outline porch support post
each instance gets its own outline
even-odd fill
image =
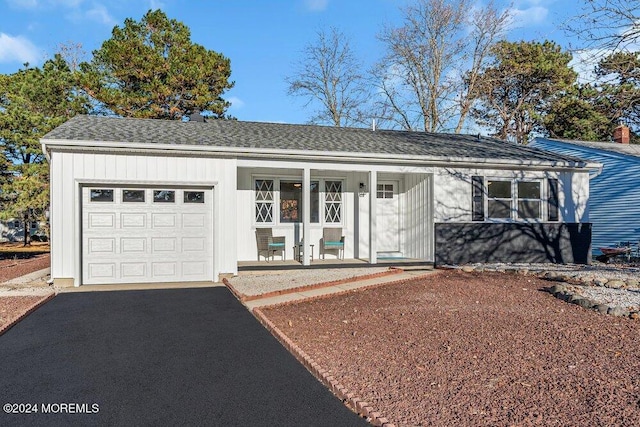
[[[369,200],[370,204],[369,211],[369,260],[370,264],[377,264],[377,218],[376,214],[377,198],[377,171],[371,170],[369,173]]]
[[[310,265],[310,214],[310,168],[306,166],[303,170],[302,212],[303,214],[303,231],[302,235],[304,240],[303,251],[303,260],[302,264],[306,266]]]

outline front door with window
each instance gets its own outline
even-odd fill
[[[377,252],[381,253],[400,252],[400,233],[398,183],[397,181],[380,181],[377,185],[376,197],[377,197],[376,207],[377,225]]]

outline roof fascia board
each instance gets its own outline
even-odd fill
[[[41,139],[44,153],[54,149],[81,151],[100,151],[134,153],[146,153],[167,154],[167,151],[184,155],[205,154],[230,157],[265,158],[274,159],[278,158],[289,159],[331,161],[347,161],[365,163],[378,162],[396,164],[416,164],[434,166],[478,167],[480,164],[484,167],[513,168],[558,168],[575,170],[598,168],[589,162],[543,161],[519,161],[483,158],[441,157],[398,155],[371,153],[337,152],[297,150],[279,150],[259,148],[203,146],[195,145],[152,144],[146,143],[128,143],[105,141],[100,142],[83,140]]]

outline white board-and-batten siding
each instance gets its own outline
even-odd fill
[[[589,177],[588,172],[568,172],[525,170],[453,168],[436,168],[434,174],[434,198],[434,223],[463,223],[472,222],[472,212],[471,208],[472,194],[471,178],[475,175],[482,176],[485,180],[485,186],[488,179],[537,180],[544,180],[550,178],[559,179],[559,188],[560,222],[581,223],[589,221]],[[547,199],[546,186],[542,185],[542,198]]]
[[[236,251],[236,219],[234,202],[236,189],[236,161],[232,159],[221,159],[202,157],[161,156],[137,154],[110,154],[91,152],[62,152],[53,150],[50,155],[51,193],[51,275],[55,278],[72,279],[74,285],[79,286],[81,274],[81,186],[86,185],[127,187],[127,185],[139,187],[186,186],[199,186],[205,188],[213,188],[214,253],[214,278],[223,273],[237,274]]]
[[[593,173],[590,184],[590,219],[593,225],[593,235],[592,245],[594,252],[599,253],[598,248],[612,246],[620,242],[627,241],[640,242],[640,157],[625,154],[592,147],[584,146],[561,141],[538,138],[532,143],[534,147],[560,154],[573,156],[600,163],[604,166],[600,173]]]

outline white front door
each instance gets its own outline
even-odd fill
[[[106,185],[93,185],[82,189],[82,284],[106,284],[193,281],[213,281],[213,223],[212,219],[213,193],[212,189],[180,188],[121,187]]]
[[[377,184],[376,198],[377,197],[376,207],[377,223],[377,253],[400,252],[400,247],[399,200],[398,189],[399,185],[398,181],[379,181]]]

